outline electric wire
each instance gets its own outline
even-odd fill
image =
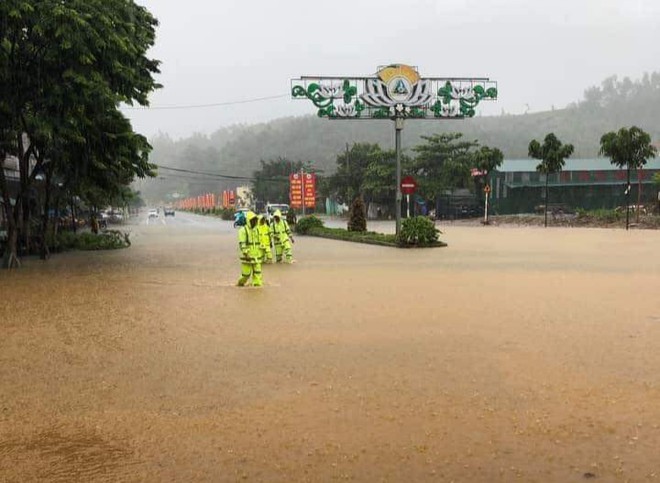
[[[188,109],[211,108],[245,104],[285,98],[291,96],[288,94],[268,96],[232,101],[219,102],[214,103],[182,105],[160,106],[124,106],[125,109],[130,110],[146,111],[153,110],[179,110]]]
[[[177,176],[184,177],[188,174],[217,178],[218,180],[239,181],[255,181],[276,182],[280,183],[289,181],[289,175],[280,175],[276,177],[268,177],[242,176],[193,170],[181,168],[177,168],[158,164],[155,164],[158,168],[169,171],[173,171],[175,173],[168,173],[169,177]],[[200,180],[204,180],[204,178],[196,178],[190,177],[191,179]],[[177,173],[184,173],[182,174],[175,174]]]

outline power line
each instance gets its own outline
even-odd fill
[[[289,97],[289,94],[285,94],[281,95],[278,95],[232,101],[202,104],[181,105],[163,106],[125,106],[125,109],[132,110],[172,110],[189,109],[206,108],[219,107],[252,103]]]
[[[280,175],[280,177],[270,177],[270,178],[230,175],[179,168],[170,167],[156,164],[157,167],[161,169],[175,172],[172,174],[168,174],[168,176],[173,177],[192,179],[197,181],[205,181],[209,183],[214,181],[198,177],[190,176],[188,174],[211,177],[217,180],[244,181],[254,181],[277,182],[283,183],[289,180],[288,175]],[[176,174],[178,173],[185,173],[183,174]]]
[[[210,176],[222,179],[234,180],[249,181],[254,179],[253,177],[229,175],[219,173],[215,173],[185,169],[181,168],[177,168],[156,164],[158,168],[170,171],[208,176]]]

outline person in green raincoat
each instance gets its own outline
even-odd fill
[[[280,210],[276,210],[274,214],[271,223],[270,231],[274,242],[275,248],[276,260],[278,263],[282,262],[283,254],[287,263],[293,263],[292,248],[293,237],[287,221],[283,218]]]
[[[241,266],[241,276],[237,284],[239,286],[244,286],[252,276],[252,285],[256,287],[263,286],[262,278],[261,247],[259,231],[257,225],[257,215],[250,211],[246,215],[246,224],[240,227],[238,236],[239,240],[239,247]]]
[[[267,218],[262,215],[258,215],[258,227],[260,238],[260,244],[262,256],[262,263],[266,263],[269,264],[273,262],[273,259],[271,243],[271,236],[269,224]]]

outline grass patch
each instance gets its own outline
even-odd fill
[[[405,225],[400,236],[367,231],[357,231],[338,228],[331,228],[323,226],[323,220],[313,215],[299,219],[296,229],[299,234],[344,241],[391,247],[406,248],[412,248],[443,247],[448,245],[436,239],[439,231],[435,228],[435,224],[426,218],[418,217],[406,221],[410,222]]]
[[[595,222],[606,223],[616,223],[625,220],[626,214],[625,210],[604,209],[590,210],[577,209],[577,218],[580,220],[594,220]]]
[[[306,235],[330,239],[359,243],[391,247],[405,248],[426,247],[443,247],[448,245],[440,241],[436,241],[431,244],[419,245],[408,245],[399,243],[395,234],[385,234],[373,232],[361,232],[349,231],[345,229],[339,228],[315,227],[307,230]]]

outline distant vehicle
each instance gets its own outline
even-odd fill
[[[165,217],[170,216],[175,216],[175,210],[172,208],[164,208],[164,215]]]
[[[108,221],[115,223],[119,223],[123,221],[124,220],[124,216],[122,212],[118,211],[111,211],[108,216],[109,216]]]
[[[158,218],[158,210],[156,209],[150,209],[148,213],[148,217],[151,218]]]
[[[269,218],[273,216],[276,211],[279,210],[282,214],[284,217],[287,214],[290,208],[288,204],[267,204],[266,208],[266,212]]]

